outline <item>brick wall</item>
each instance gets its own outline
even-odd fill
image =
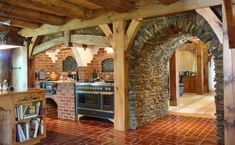
[[[104,80],[106,77],[106,76],[110,78],[108,79],[113,79],[113,72],[102,72],[102,61],[106,60],[104,59],[112,58],[114,57],[113,53],[107,53],[104,48],[99,48],[98,53],[94,55],[92,60],[91,62],[86,65],[88,66],[82,66],[78,67],[79,77],[80,81],[87,81],[92,79],[94,70],[95,69],[98,76],[98,77],[102,77]]]
[[[43,70],[47,72],[51,72],[53,71],[57,73],[57,74],[61,74],[62,70],[62,64],[63,60],[65,60],[67,56],[72,56],[74,57],[73,53],[71,49],[72,48],[63,48],[62,45],[60,46],[56,46],[53,48],[45,52],[43,52],[35,56],[34,60],[35,66],[35,72],[37,72],[43,69]],[[57,55],[56,54],[57,59],[55,63],[53,63],[51,59],[46,53],[47,52],[53,52],[57,49],[59,49],[60,50]]]
[[[47,72],[51,72],[53,71],[57,73],[57,74],[61,74],[62,72],[62,66],[63,60],[65,60],[67,56],[72,56],[74,57],[72,50],[69,48],[62,48],[62,46],[55,46],[55,47],[45,52],[39,54],[35,56],[34,61],[35,66],[34,71],[37,72],[43,69],[43,70]],[[113,72],[102,72],[102,61],[109,58],[113,58],[114,57],[113,53],[107,53],[104,48],[99,48],[97,54],[93,55],[92,61],[85,66],[80,66],[78,67],[79,77],[80,81],[86,81],[91,80],[93,75],[94,69],[96,69],[97,75],[100,77],[104,78],[109,77],[109,79],[113,79]],[[51,59],[46,53],[47,52],[52,52],[56,50],[57,49],[59,49],[60,50],[58,54],[56,55],[57,57],[57,59],[55,63],[53,63]]]
[[[74,87],[74,83],[70,82],[71,83],[58,83],[57,89],[57,93],[56,95],[58,102],[58,118],[74,120],[76,119],[75,112],[75,100]]]

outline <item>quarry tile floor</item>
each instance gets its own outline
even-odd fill
[[[170,116],[163,117],[141,127],[136,130],[129,130],[125,132],[113,130],[113,124],[109,122],[105,122],[100,120],[89,119],[85,119],[78,121],[72,121],[55,119],[51,119],[47,118],[47,138],[41,141],[40,145],[101,145],[99,144],[106,145],[216,145],[216,135],[215,120],[206,118],[187,117],[183,116],[169,115]]]

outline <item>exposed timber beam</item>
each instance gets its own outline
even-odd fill
[[[56,46],[64,43],[64,37],[58,37],[60,38],[55,38],[51,40],[48,41],[36,46],[33,51],[32,54],[33,55],[35,55],[45,51],[53,47],[54,46]]]
[[[10,18],[0,16],[0,21],[9,21],[10,19],[10,25],[12,26],[24,28],[37,28],[41,25],[40,24],[31,22],[24,21],[16,19],[11,19],[13,18],[9,19]]]
[[[40,44],[41,39],[42,41],[43,36],[36,36],[31,39],[31,43],[29,45],[28,50],[29,48],[28,53],[28,58],[30,59],[32,56],[32,52],[33,54],[34,49],[38,44],[39,42]]]
[[[207,0],[181,0],[169,5],[155,4],[144,7],[142,7],[136,10],[134,10],[128,13],[119,13],[121,14],[113,13],[108,13],[106,14],[90,20],[81,20],[75,19],[61,26],[57,26],[45,25],[37,29],[24,29],[19,33],[22,35],[28,37],[36,35],[46,35],[63,31],[70,30],[82,29],[84,28],[91,27],[99,25],[106,24],[114,22],[118,20],[125,20],[142,18],[155,17],[172,14],[189,11],[201,8],[213,6],[222,5],[222,1],[220,0],[215,0],[211,1]]]
[[[202,8],[200,9],[196,9],[196,12],[206,19],[209,24],[214,31],[217,37],[221,44],[223,44],[223,30],[222,26],[223,26],[221,21],[219,19],[210,8]]]
[[[71,16],[84,19],[92,18],[93,16],[93,12],[88,10],[89,9],[84,9],[77,6],[73,4],[69,3],[65,1],[59,0],[31,0],[35,2],[40,2],[49,4],[53,6],[63,10],[69,12]]]
[[[103,36],[87,35],[81,35],[75,34],[77,35],[73,34],[75,35],[71,35],[71,42],[74,43],[80,44],[95,45],[103,47],[110,47],[110,41],[107,37]]]
[[[65,31],[64,34],[64,43],[66,47],[71,47],[72,46],[71,41],[71,32],[69,31]]]
[[[132,3],[126,0],[87,0],[90,2],[94,3],[103,7],[104,9],[114,11],[119,13],[124,12],[128,12],[133,9],[135,8],[135,3]]]
[[[11,19],[5,17],[1,17],[0,15],[0,21],[9,21],[10,20],[10,23],[12,26],[24,28],[30,28],[35,29],[39,27],[40,25],[41,24],[30,22],[24,21],[16,19]]]
[[[227,27],[228,38],[229,44],[229,48],[235,48],[235,22],[234,13],[235,11],[233,5],[232,0],[224,0],[225,14],[226,15]]]
[[[22,20],[33,22],[39,23],[43,23],[55,25],[59,25],[64,24],[64,19],[60,17],[44,13],[39,12],[37,11],[26,9],[19,7],[15,6],[13,7],[10,5],[2,3],[0,3],[0,16],[3,16],[11,18],[16,18]]]
[[[79,6],[89,9],[93,10],[102,9],[102,7],[94,3],[90,2],[87,0],[78,0],[80,1],[76,0],[66,0],[66,1],[76,5]]]
[[[104,25],[99,25],[99,28],[104,32],[107,37],[111,38],[113,34],[113,33],[109,26],[107,25],[109,24],[102,24]]]
[[[80,44],[95,45],[102,47],[110,47],[110,41],[107,37],[103,36],[88,35],[84,35],[74,34],[72,35],[71,36],[71,42],[74,43]],[[64,44],[65,42],[66,37],[58,37],[60,38],[55,38],[46,42],[43,43],[35,47],[33,51],[32,55],[35,55],[45,51],[53,47],[54,46],[61,45],[59,44]]]
[[[159,0],[161,3],[166,4],[171,4],[176,2],[177,1],[179,0]]]
[[[138,31],[142,23],[143,23],[143,19],[139,18],[141,19],[133,20],[131,21],[130,25],[129,25],[126,33],[125,46],[125,51],[129,50],[132,45],[135,38],[136,34]]]
[[[129,129],[129,106],[128,85],[128,60],[127,53],[125,53],[125,40],[126,26],[126,22],[124,21],[113,22],[113,39],[114,59],[114,75],[115,101],[115,105],[114,129],[124,131]]]
[[[9,4],[13,4],[15,8],[15,6],[16,6],[24,8],[38,11],[51,14],[59,16],[65,16],[70,17],[70,13],[69,13],[65,11],[61,11],[61,9],[59,9],[51,5],[49,5],[46,3],[38,2],[34,2],[31,0],[1,0],[5,3]]]
[[[2,31],[11,30],[15,32],[19,32],[20,28],[17,27],[7,26],[0,25],[0,31]]]
[[[179,77],[178,73],[179,75],[177,64],[177,51],[175,51],[173,55],[171,57],[169,61],[169,66],[170,72],[169,70],[170,80],[170,106],[178,106],[179,102]]]
[[[102,24],[104,25],[99,25],[99,27],[105,34],[110,41],[110,45],[112,46],[113,44],[112,43],[112,39],[113,33],[108,24]]]

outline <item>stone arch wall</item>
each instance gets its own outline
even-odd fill
[[[176,49],[182,44],[188,41],[191,36],[196,36],[208,46],[208,50],[210,54],[213,54],[215,60],[216,82],[216,94],[215,98],[217,122],[217,134],[219,142],[223,143],[223,129],[224,131],[223,121],[223,68],[222,47],[213,31],[205,19],[193,12],[191,13],[183,14],[175,16],[164,17],[146,20],[138,32],[133,45],[129,52],[129,77],[130,115],[130,126],[134,129],[162,116],[167,115],[168,111],[169,89],[169,84],[168,79],[169,75],[167,63],[169,59]]]

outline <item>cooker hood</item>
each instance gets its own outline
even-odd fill
[[[24,37],[23,37],[17,33],[11,30],[8,30],[0,32],[0,50],[3,49],[8,49],[15,48],[23,46],[24,41]]]

